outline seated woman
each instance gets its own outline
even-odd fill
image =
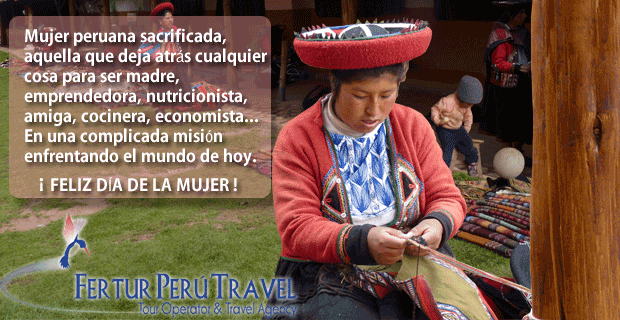
[[[139,47],[138,54],[149,55],[151,62],[148,67],[143,67],[143,71],[148,72],[154,72],[158,67],[161,72],[173,72],[179,80],[180,88],[185,92],[191,92],[192,88],[187,71],[187,65],[180,63],[159,63],[155,62],[158,55],[163,55],[167,53],[181,53],[181,48],[178,43],[170,42],[146,42]],[[155,7],[150,14],[152,22],[158,24],[160,28],[157,34],[165,34],[174,32],[178,32],[178,28],[174,25],[174,6],[168,2],[164,2]],[[176,84],[163,82],[164,83],[149,83],[149,91],[153,93],[163,95],[168,91],[175,92],[179,89]],[[160,112],[171,106],[166,103],[153,103],[153,107]],[[183,110],[190,106],[177,105],[177,108]]]
[[[407,240],[415,236],[423,238],[430,248],[451,254],[446,241],[456,234],[465,217],[466,205],[444,161],[433,131],[425,117],[413,109],[395,103],[400,85],[405,79],[409,61],[425,52],[431,40],[431,32],[424,22],[371,24],[317,29],[301,33],[294,41],[295,48],[302,61],[314,67],[330,69],[331,92],[286,125],[279,134],[273,153],[273,191],[275,215],[283,249],[275,276],[292,278],[296,299],[277,301],[272,295],[271,304],[296,306],[294,318],[339,319],[396,319],[427,318],[417,302],[406,292],[389,285],[394,279],[380,278],[386,275],[362,270],[358,265],[391,265],[403,259],[407,246]]]

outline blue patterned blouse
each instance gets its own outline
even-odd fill
[[[373,131],[361,137],[357,138],[330,132],[338,158],[338,164],[351,204],[351,217],[354,224],[371,224],[379,226],[387,224],[394,219],[396,211],[391,179],[389,173],[389,161],[386,140],[385,124],[383,122]]]

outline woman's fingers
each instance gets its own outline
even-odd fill
[[[401,260],[406,246],[406,239],[402,238],[402,232],[398,230],[387,227],[375,227],[369,230],[367,241],[368,243],[368,248],[372,258],[379,264],[392,264]]]
[[[425,219],[413,228],[408,235],[410,234],[413,236],[421,236],[426,242],[428,247],[432,249],[438,249],[442,239],[443,235],[443,226],[439,220],[435,219]]]
[[[417,237],[421,236],[426,242],[427,246],[432,249],[438,249],[443,236],[443,225],[436,219],[425,219],[406,233],[389,227],[373,227],[369,232],[367,240],[369,252],[376,263],[384,265],[392,264],[402,260],[404,253],[414,256],[423,256],[429,253],[424,250],[412,245],[408,245],[407,241],[413,237]]]

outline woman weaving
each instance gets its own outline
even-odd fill
[[[430,248],[452,254],[446,243],[457,231],[464,219],[466,206],[448,168],[442,160],[442,153],[428,122],[419,112],[396,103],[400,83],[405,80],[409,60],[424,54],[430,43],[431,31],[425,22],[412,22],[386,23],[315,29],[303,32],[295,39],[294,46],[301,60],[314,67],[330,69],[331,92],[286,125],[280,133],[273,152],[273,191],[276,220],[283,248],[275,276],[292,278],[297,298],[292,300],[270,300],[272,304],[297,306],[295,318],[338,319],[439,319],[464,312],[447,303],[435,303],[425,282],[419,278],[402,281],[381,266],[405,265],[406,256],[420,254],[407,248],[407,240],[416,237],[423,239]],[[495,319],[479,297],[475,287],[463,274],[457,274],[468,287],[479,307],[466,316],[449,319]],[[449,268],[425,258],[417,261],[434,272],[456,274]]]
[[[157,63],[156,60],[158,56],[169,54],[174,54],[181,53],[181,48],[179,44],[172,42],[162,41],[164,42],[148,42],[141,45],[138,50],[138,54],[150,56],[149,60],[151,63],[148,68],[143,68],[143,70],[150,73],[155,71],[157,67],[162,72],[173,72],[179,80],[180,88],[185,92],[191,92],[192,88],[187,71],[187,65],[179,63]],[[158,32],[158,39],[166,39],[167,34],[178,32],[178,28],[174,24],[174,20],[173,16],[174,10],[174,6],[168,2],[164,2],[155,7],[150,14],[152,22],[158,24],[160,28]],[[177,92],[178,88],[174,83],[169,83],[164,82],[160,83],[149,83],[149,91],[162,96],[168,91]],[[158,103],[154,102],[153,107],[162,112],[168,103]],[[187,108],[186,106],[178,106],[179,109],[183,110]]]

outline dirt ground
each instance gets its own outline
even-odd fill
[[[56,208],[50,209],[40,209],[35,211],[33,208],[40,204],[40,200],[33,201],[21,210],[19,218],[13,219],[7,224],[0,226],[0,234],[9,231],[25,231],[45,226],[50,222],[63,219],[67,217],[67,215],[75,216],[80,215],[91,215],[104,209],[109,206],[104,199],[76,199],[77,204],[70,208],[64,210]]]

